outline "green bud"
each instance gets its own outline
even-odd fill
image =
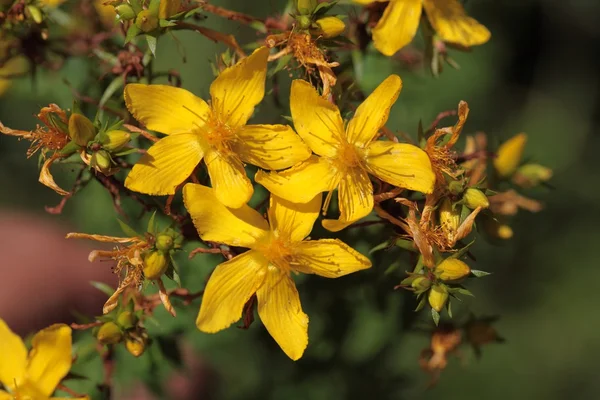
[[[447,258],[437,265],[434,271],[434,275],[439,279],[446,281],[454,281],[459,280],[469,275],[471,270],[467,264],[460,260],[452,258]]]
[[[345,29],[345,23],[340,19],[336,17],[330,16],[319,19],[315,22],[319,28],[319,32],[322,36],[326,38],[330,38],[335,37],[343,33]]]
[[[43,20],[43,15],[40,9],[37,7],[33,5],[27,5],[27,10],[32,19],[38,24],[41,24]]]
[[[152,280],[156,280],[160,278],[168,268],[169,262],[168,256],[159,250],[160,251],[152,251],[148,252],[144,258],[144,266],[143,271],[146,279]]]
[[[551,169],[541,165],[531,163],[533,164],[526,164],[518,168],[513,178],[513,182],[522,187],[528,188],[536,186],[543,182],[547,181],[552,177],[553,173]]]
[[[156,239],[155,245],[157,249],[165,253],[169,252],[174,246],[174,241],[173,237],[167,234],[159,234]]]
[[[464,188],[462,183],[458,181],[454,180],[453,180],[449,183],[448,188],[448,189],[452,194],[457,195],[461,194],[463,192]]]
[[[310,28],[312,24],[312,20],[309,16],[305,15],[301,15],[297,17],[297,21],[300,28],[302,29],[306,29]]]
[[[487,197],[481,190],[474,188],[468,188],[463,195],[463,199],[464,203],[467,207],[471,209],[475,209],[478,207],[485,208],[489,208],[489,201]]]
[[[114,152],[118,151],[123,147],[129,142],[131,138],[131,134],[128,132],[120,130],[114,130],[106,133],[103,137],[100,143],[104,149],[110,152]]]
[[[136,318],[135,314],[130,311],[124,311],[119,314],[117,318],[117,324],[123,328],[124,329],[130,329],[134,327],[137,321],[137,316]]]
[[[133,20],[136,16],[136,14],[133,8],[128,4],[121,4],[116,7],[115,6],[115,11],[117,14],[120,20],[126,21]]]
[[[103,173],[109,170],[112,165],[112,161],[110,157],[109,153],[104,150],[99,150],[94,152],[91,158],[91,165],[99,171]]]
[[[148,10],[142,10],[137,16],[135,23],[136,27],[140,29],[142,32],[147,33],[152,31],[158,28],[159,24],[159,20],[158,16],[154,15]]]
[[[123,335],[121,330],[117,324],[113,322],[105,322],[100,328],[96,336],[98,341],[102,344],[108,345],[111,344],[115,344],[119,343],[122,339]]]
[[[135,357],[139,357],[140,356],[144,353],[146,346],[146,340],[143,338],[139,338],[127,337],[125,341],[125,346],[128,351]]]
[[[88,142],[94,139],[96,135],[96,129],[93,124],[88,118],[81,114],[73,113],[70,117],[68,123],[69,136],[77,145],[82,146],[87,146]]]
[[[411,287],[416,290],[414,291],[417,293],[421,293],[429,289],[431,285],[431,282],[427,277],[423,276],[417,276],[411,283]]]
[[[428,301],[431,307],[437,312],[441,312],[449,296],[447,290],[444,286],[438,285],[434,285],[429,292]]]
[[[297,0],[297,9],[300,14],[306,15],[310,15],[318,5],[318,0]]]

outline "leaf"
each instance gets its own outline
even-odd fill
[[[125,44],[126,44],[132,41],[141,31],[140,27],[139,29],[135,24],[132,24],[127,31],[125,39]]]
[[[440,315],[435,309],[431,308],[431,314],[434,322],[437,327],[439,325]]]
[[[452,254],[447,258],[451,259],[458,259],[460,258],[467,253],[469,249],[475,242],[475,239],[468,244],[462,248],[457,252]]]
[[[377,245],[370,250],[368,254],[371,254],[378,251],[388,248],[390,245],[391,244],[389,240],[388,240]]]
[[[418,304],[416,308],[415,307],[415,312],[417,312],[424,308],[424,307],[426,304],[427,300],[426,296],[420,296],[420,299]]]
[[[156,209],[152,214],[149,220],[147,227],[147,232],[148,232],[152,234],[156,234],[156,230],[155,221]]]
[[[119,224],[121,229],[125,234],[128,237],[141,237],[141,235],[139,234],[132,228],[124,222],[119,219],[116,220]]]
[[[413,241],[408,240],[404,239],[397,239],[395,243],[396,246],[409,251],[417,253],[418,251]]]
[[[485,271],[477,270],[471,270],[471,272],[475,277],[479,278],[484,277],[492,274],[490,273]]]
[[[447,302],[447,311],[450,318],[453,318],[452,313],[451,305],[451,301],[449,299]]]
[[[279,59],[274,69],[271,71],[269,76],[273,76],[274,75],[278,72],[284,69],[288,63],[289,63],[293,56],[291,53],[280,58]]]
[[[148,46],[149,49],[154,57],[156,57],[157,38],[151,35],[145,35]]]
[[[108,85],[103,94],[99,102],[99,108],[101,109],[106,103],[113,95],[118,90],[123,87],[124,83],[124,81],[123,77],[119,75]]]
[[[261,21],[253,21],[248,25],[252,28],[260,32],[261,33],[267,33],[267,30],[265,24]]]
[[[318,16],[326,14],[327,12],[337,4],[337,1],[334,1],[330,2],[323,2],[317,5],[313,12],[313,15]]]
[[[165,28],[174,26],[178,25],[174,22],[169,20],[161,19],[159,21],[159,25],[161,28]]]
[[[475,297],[474,294],[465,288],[461,287],[450,288],[450,293],[457,293],[468,296],[473,297]]]
[[[99,290],[105,294],[109,297],[112,296],[115,291],[115,289],[114,289],[105,283],[102,282],[92,281],[89,283],[95,288]]]

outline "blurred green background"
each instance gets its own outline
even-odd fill
[[[145,381],[157,393],[156,398],[171,398],[161,390],[178,362],[178,355],[160,351],[159,341],[168,350],[170,339],[182,339],[195,353],[205,372],[193,378],[209,389],[205,398],[242,399],[350,399],[369,398],[398,399],[563,399],[570,395],[578,399],[597,399],[600,395],[595,354],[600,354],[597,282],[600,277],[595,247],[600,240],[600,199],[599,134],[594,130],[600,121],[599,72],[600,27],[596,19],[600,12],[600,3],[592,1],[519,0],[515,1],[469,0],[466,5],[469,14],[490,28],[492,41],[467,53],[452,52],[462,69],[446,68],[438,80],[425,69],[405,70],[401,64],[371,51],[364,55],[364,70],[359,82],[367,94],[390,73],[399,73],[405,85],[386,126],[415,136],[419,119],[427,126],[440,111],[455,109],[460,99],[469,102],[471,112],[464,133],[487,132],[492,147],[522,130],[530,135],[525,157],[554,169],[553,190],[540,190],[531,194],[545,202],[545,209],[537,215],[521,211],[513,221],[514,239],[501,245],[491,244],[480,238],[473,249],[478,261],[471,267],[493,272],[491,276],[468,283],[477,298],[465,300],[465,309],[457,310],[458,319],[466,317],[468,308],[478,315],[501,315],[495,326],[507,342],[485,346],[480,361],[465,346],[462,360],[452,356],[436,387],[426,390],[429,377],[418,368],[419,352],[428,345],[428,335],[415,329],[411,294],[392,290],[409,266],[406,254],[398,249],[375,256],[373,269],[333,281],[311,276],[298,280],[304,311],[310,316],[309,346],[303,358],[295,363],[286,358],[258,320],[246,331],[233,327],[216,335],[202,334],[193,325],[199,302],[185,308],[175,300],[178,316],[173,320],[160,306],[155,315],[159,325],[147,323],[151,336],[161,338],[139,360],[119,350],[115,375],[120,391],[127,392],[134,381]],[[56,204],[60,198],[37,182],[38,171],[35,159],[25,160],[26,143],[0,136],[0,209],[3,214],[29,214],[64,227],[90,233],[120,234],[109,197],[95,182],[70,201],[61,216],[47,216],[42,207]],[[0,121],[13,128],[29,129],[34,126],[33,114],[52,101],[68,109],[73,98],[64,78],[82,92],[86,92],[88,72],[94,63],[82,58],[70,60],[60,72],[40,74],[34,88],[28,79],[18,81],[0,100]],[[213,76],[209,64],[223,48],[194,33],[177,33],[187,57],[185,64],[175,41],[167,36],[158,43],[158,68],[180,70],[185,88],[206,99]],[[179,255],[183,285],[193,291],[202,290],[205,277],[220,260],[218,256],[200,256],[189,263],[184,253]],[[70,386],[89,390],[101,380],[100,362],[93,355],[90,338],[82,334],[77,372],[90,376],[91,382],[77,382]],[[283,11],[285,0],[228,1],[212,2],[260,17]],[[384,233],[377,228],[347,230],[341,237],[365,254]],[[244,44],[254,37],[255,32],[210,15],[206,26],[232,33]],[[289,112],[284,98],[284,109],[276,107],[272,97],[268,95],[254,120],[274,122]],[[45,312],[34,297],[19,300],[41,314]],[[428,312],[417,315],[417,326],[430,326]],[[81,268],[108,268],[107,264],[90,264],[82,257]],[[386,275],[385,271],[394,261],[400,268]],[[25,267],[0,263],[0,270]],[[143,225],[132,211],[130,223]],[[27,288],[27,281],[10,283]],[[357,8],[346,8],[353,17]]]

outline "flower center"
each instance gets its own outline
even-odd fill
[[[337,158],[338,163],[343,169],[356,167],[361,165],[363,157],[359,152],[360,150],[355,146],[344,141],[338,149]]]
[[[258,250],[262,253],[264,257],[283,272],[289,272],[289,259],[293,252],[292,243],[287,238],[281,237],[276,232],[272,232],[262,245],[260,245]]]
[[[203,136],[210,147],[221,153],[227,153],[231,152],[231,143],[236,135],[236,130],[226,123],[221,121],[219,117],[213,112],[208,122],[207,130],[205,131]]]

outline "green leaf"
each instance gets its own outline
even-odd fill
[[[431,308],[431,315],[436,326],[438,326],[439,325],[440,315],[435,309]]]
[[[155,221],[156,209],[152,214],[149,220],[147,227],[147,232],[151,233],[152,234],[156,234],[156,230]]]
[[[149,49],[154,57],[156,57],[157,38],[151,35],[145,35],[148,46]]]
[[[59,153],[62,155],[68,155],[72,154],[80,149],[80,145],[79,147],[74,141],[71,141],[67,143],[63,149],[61,149]]]
[[[471,270],[471,272],[474,276],[478,278],[483,277],[490,275],[492,274],[490,273],[485,271],[477,270]]]
[[[165,28],[172,27],[178,25],[174,22],[169,20],[161,19],[159,21],[159,25],[161,28]]]
[[[95,281],[91,281],[90,284],[95,288],[99,290],[105,294],[109,297],[113,295],[115,291],[116,290],[105,283]]]
[[[451,259],[459,259],[467,253],[469,248],[475,243],[475,239],[468,244],[459,250],[459,251],[452,254],[447,258]]]
[[[389,240],[388,240],[377,245],[370,250],[368,254],[371,254],[378,251],[388,248],[390,245],[391,244]]]
[[[288,63],[289,63],[293,56],[291,53],[280,58],[279,59],[274,69],[271,71],[270,76],[274,75],[278,72],[284,69]]]
[[[150,0],[150,5],[149,3],[148,10],[154,15],[158,15],[161,0]]]
[[[453,293],[457,293],[468,296],[473,297],[475,297],[474,294],[465,288],[461,287],[457,287],[449,289],[449,292],[453,294]]]
[[[409,251],[414,252],[418,252],[418,250],[413,242],[409,240],[403,239],[397,239],[395,243],[396,246]]]
[[[323,2],[318,5],[313,11],[313,15],[318,16],[326,14],[327,12],[337,4],[337,1],[334,1],[330,2]]]
[[[126,44],[132,41],[141,31],[140,27],[139,29],[135,24],[133,24],[128,28],[125,39],[125,44]]]
[[[253,21],[248,25],[252,28],[262,33],[267,33],[267,30],[265,24],[261,21]]]
[[[116,220],[119,224],[121,229],[125,234],[128,237],[141,237],[141,235],[139,234],[132,228],[124,222],[119,219]]]
[[[425,296],[420,296],[420,299],[418,304],[416,308],[415,307],[415,312],[417,312],[424,308],[424,305],[425,307],[427,301],[427,297]]]
[[[106,103],[113,95],[118,90],[123,87],[125,81],[123,77],[119,75],[108,85],[103,94],[99,102],[99,108],[101,109]]]
[[[450,318],[453,318],[451,306],[451,302],[449,299],[447,302],[447,311]]]

